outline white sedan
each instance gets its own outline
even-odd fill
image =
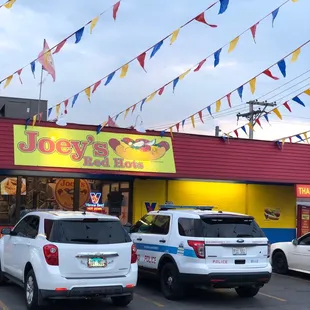
[[[292,242],[287,242],[275,243],[271,245],[271,254],[270,258],[274,273],[285,274],[290,270],[310,274],[310,232],[297,239],[292,240]]]

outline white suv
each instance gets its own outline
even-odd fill
[[[118,306],[127,306],[133,298],[133,291],[136,285],[138,272],[136,247],[121,224],[118,218],[101,214],[81,212],[51,211],[39,211],[29,213],[21,219],[13,229],[6,228],[1,231],[4,236],[0,239],[0,283],[2,284],[8,279],[24,287],[27,307],[29,309],[36,309],[45,304],[48,299],[85,298],[111,297],[113,303]]]
[[[132,226],[130,231],[132,240],[136,243],[137,248],[139,272],[143,272],[146,275],[154,274],[160,278],[162,292],[167,299],[179,299],[183,297],[188,287],[199,286],[207,286],[217,288],[235,288],[240,297],[254,297],[263,285],[269,282],[272,270],[269,262],[270,248],[268,240],[255,221],[253,217],[241,214],[201,209],[193,210],[179,210],[172,208],[165,207],[161,210],[150,212]]]

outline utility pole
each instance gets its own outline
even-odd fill
[[[257,120],[265,113],[266,113],[266,108],[268,107],[272,107],[276,106],[276,102],[270,103],[266,101],[262,102],[261,102],[257,100],[252,100],[246,103],[249,105],[249,112],[243,114],[239,113],[237,115],[237,122],[241,116],[248,119],[250,123],[249,134],[249,139],[253,139],[254,135],[254,133],[253,129],[255,125]],[[254,106],[261,106],[265,107],[263,109],[259,108],[258,110],[254,110]]]

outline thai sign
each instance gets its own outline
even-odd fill
[[[40,127],[29,127],[27,131],[23,125],[14,125],[14,165],[31,166],[56,167],[107,170],[166,173],[174,173],[176,172],[171,138],[154,136],[145,136],[110,133],[101,133],[98,135],[92,131],[88,131],[64,129]]]

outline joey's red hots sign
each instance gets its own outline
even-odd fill
[[[51,167],[79,168],[89,169],[147,172],[170,173],[176,173],[175,167],[173,151],[171,139],[166,137],[132,135],[108,133],[102,133],[98,135],[91,131],[38,127],[29,127],[27,131],[23,125],[14,125],[14,164],[17,165]]]

